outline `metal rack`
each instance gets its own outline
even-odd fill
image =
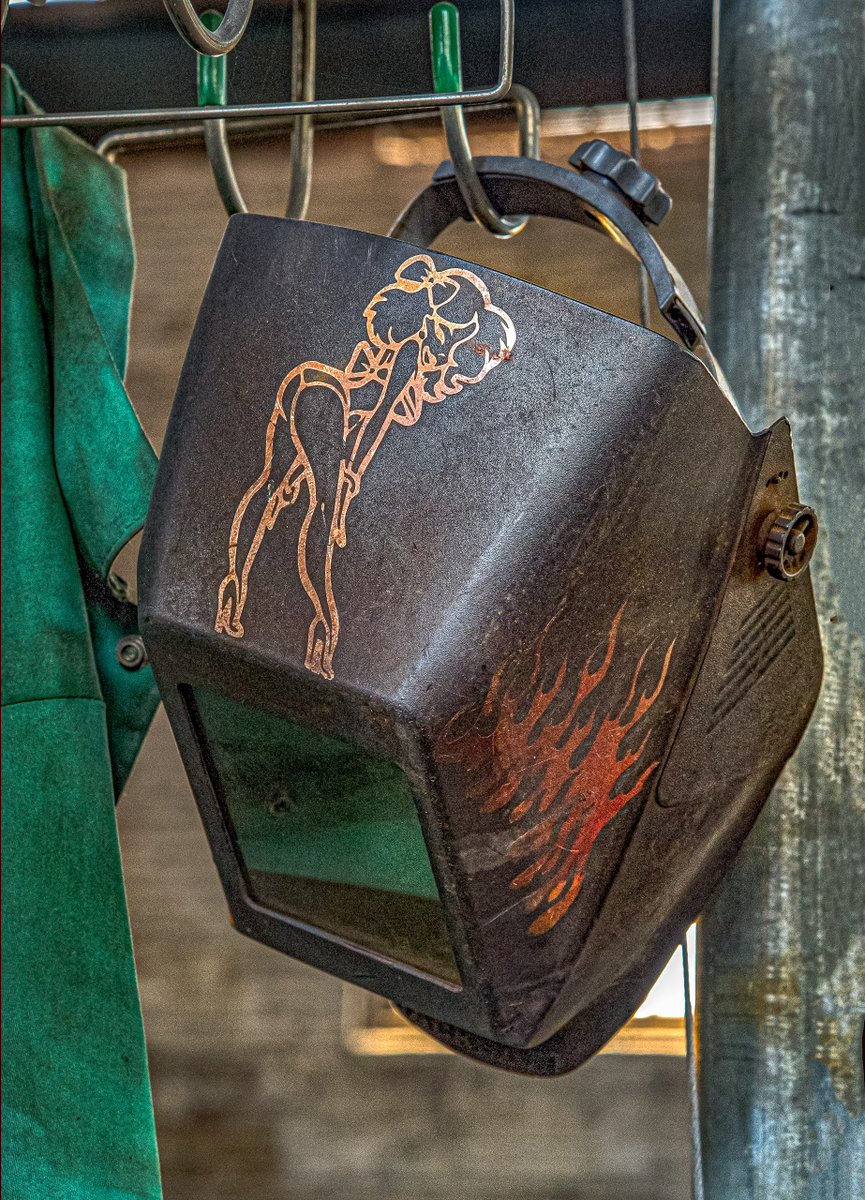
[[[320,100],[302,98],[260,104],[214,104],[207,107],[185,106],[125,110],[121,109],[82,112],[32,113],[3,117],[3,127],[63,126],[135,126],[187,122],[207,122],[227,118],[328,117],[375,113],[399,114],[432,108],[441,109],[460,105],[471,106],[499,101],[508,96],[513,80],[514,34],[514,0],[499,0],[499,71],[497,80],[492,86],[439,92],[433,91],[404,96],[381,96]],[[211,57],[226,55],[241,40],[254,0],[229,0],[227,11],[218,28],[224,32],[221,38],[213,32],[206,39],[191,23],[190,12],[203,31],[208,32],[188,0],[163,0],[170,16],[186,40],[201,54]],[[9,0],[4,0],[4,21]]]
[[[313,144],[313,120],[360,117],[399,117],[440,111],[457,180],[467,210],[476,222],[498,237],[510,237],[524,229],[526,217],[502,215],[493,207],[473,163],[463,108],[513,103],[519,119],[521,157],[538,157],[539,105],[531,92],[513,83],[515,0],[499,0],[498,78],[490,87],[463,88],[458,27],[452,6],[436,5],[431,15],[434,90],[403,96],[377,96],[324,100],[314,98],[315,78],[316,0],[293,0],[292,73],[291,100],[266,103],[228,104],[225,59],[244,37],[255,0],[227,0],[226,13],[197,14],[190,0],[163,0],[167,13],[183,39],[197,52],[199,70],[198,105],[53,113],[34,112],[2,118],[3,127],[24,128],[51,126],[125,126],[103,136],[97,147],[105,155],[125,144],[160,143],[191,134],[190,124],[203,135],[219,191],[228,213],[247,211],[231,162],[226,120],[292,122],[291,165],[286,213],[290,217],[303,218],[309,198]],[[638,159],[636,43],[633,0],[623,0],[632,154]],[[689,1021],[688,1033],[696,1196],[702,1192],[693,1028]],[[644,273],[641,277],[641,318],[648,325],[648,290]],[[9,0],[2,0],[4,23]],[[687,988],[687,949],[683,946]]]

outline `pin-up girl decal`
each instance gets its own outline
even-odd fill
[[[266,434],[263,470],[240,499],[230,530],[227,574],[220,585],[215,630],[239,638],[245,633],[241,618],[248,598],[249,575],[265,534],[272,530],[281,512],[302,498],[306,505],[297,538],[297,570],[312,607],[305,659],[307,670],[333,679],[333,658],[338,639],[340,618],[332,581],[334,548],[347,546],[347,511],[360,492],[363,477],[391,427],[416,425],[426,403],[436,403],[482,381],[498,364],[509,359],[515,343],[515,327],[507,314],[492,304],[486,285],[472,272],[459,268],[438,270],[427,254],[408,258],[395,272],[395,280],[375,295],[365,310],[366,336],[355,347],[344,369],[309,361],[293,369],[281,383]]]

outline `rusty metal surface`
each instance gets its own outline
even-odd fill
[[[865,1111],[861,1043],[865,1004],[865,773],[862,762],[865,733],[865,390],[865,141],[862,120],[865,109],[865,10],[860,0],[721,0],[719,27],[718,111],[711,322],[713,345],[749,421],[765,423],[785,413],[795,424],[801,492],[821,515],[821,536],[811,568],[822,624],[826,680],[810,729],[769,802],[733,871],[718,891],[703,920],[699,1007],[706,1186],[709,1200],[853,1200],[865,1194]]]

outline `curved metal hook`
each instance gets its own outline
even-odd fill
[[[175,27],[186,42],[200,54],[208,56],[223,56],[236,47],[246,30],[252,11],[254,0],[228,0],[226,11],[217,27],[211,28],[197,14],[190,0],[163,0],[164,5]]]
[[[541,112],[539,103],[534,93],[523,85],[513,84],[508,93],[507,99],[514,107],[517,115],[519,139],[519,157],[538,160],[540,156],[540,147],[539,143]]]
[[[442,110],[442,118],[452,162],[461,193],[472,219],[498,238],[509,238],[522,231],[528,221],[527,217],[506,217],[499,213],[491,203],[476,169],[470,146],[462,106]],[[533,92],[521,85],[513,85],[507,97],[516,107],[519,126],[519,157],[539,159],[540,106]]]
[[[314,99],[317,0],[294,0],[292,34],[292,100],[310,100]],[[291,134],[290,179],[286,216],[293,219],[304,219],[310,198],[314,130],[312,116],[305,114],[295,118]],[[227,136],[226,121],[220,119],[205,122],[203,133],[208,157],[220,197],[228,215],[248,212],[234,170]],[[227,91],[225,58],[215,59],[200,55],[198,61],[198,97],[200,105],[225,104]],[[220,14],[210,11],[202,14],[202,20],[214,23],[220,19]]]
[[[472,218],[496,237],[509,238],[520,232],[526,226],[528,218],[503,216],[492,205],[475,167],[462,105],[441,109],[441,117],[452,162],[462,197]],[[438,3],[430,11],[430,30],[434,91],[441,92],[462,89],[461,57],[458,10],[452,3]],[[520,157],[535,159],[539,157],[540,106],[533,93],[520,85],[513,85],[508,94],[517,109],[520,135]]]
[[[293,0],[292,29],[292,100],[313,101],[315,96],[317,0]],[[286,211],[287,218],[303,219],[308,208],[311,190],[314,129],[312,114],[303,114],[295,118],[291,132],[289,193]]]

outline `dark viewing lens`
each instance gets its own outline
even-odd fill
[[[408,779],[398,766],[344,741],[312,731],[203,688],[185,692],[217,794],[230,817],[251,896],[257,903],[456,984],[460,982],[437,888]]]

